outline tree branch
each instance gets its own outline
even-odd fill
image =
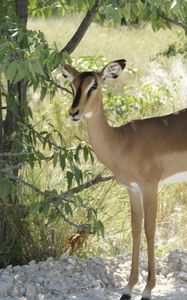
[[[0,157],[10,157],[8,156],[12,157],[27,156],[31,154],[27,152],[0,152]]]
[[[184,29],[186,32],[187,30],[187,25],[184,24],[176,20],[171,19],[171,18],[166,16],[162,11],[158,10],[158,16],[165,20],[166,21],[170,23],[180,27]]]
[[[83,20],[75,33],[71,39],[67,44],[60,52],[66,52],[69,54],[71,54],[75,49],[78,45],[82,39],[90,25],[97,12],[99,8],[99,4],[97,0],[95,4],[90,11],[89,9],[85,16]]]
[[[69,197],[67,196],[74,193],[75,194],[80,192],[102,182],[105,182],[115,178],[112,176],[102,177],[101,175],[97,175],[94,179],[89,181],[84,184],[80,185],[79,187],[73,188],[65,192],[60,194],[59,197],[60,199],[64,198],[63,201],[69,201],[64,197]],[[6,173],[9,177],[9,178],[19,182],[27,187],[31,189],[38,194],[42,196],[45,196],[45,192],[41,190],[32,184],[24,180],[18,176],[9,173],[10,169],[0,169],[0,173]],[[66,223],[74,227],[79,228],[79,229],[84,227],[86,225],[84,224],[77,224],[68,219],[61,211],[57,205],[53,202],[55,209]],[[80,205],[82,206],[86,208],[88,208],[84,205]]]
[[[89,188],[102,182],[106,182],[110,180],[114,179],[114,176],[110,176],[102,177],[101,175],[97,175],[95,178],[83,184],[78,186],[78,187],[73,188],[63,193],[62,192],[63,196],[63,197],[68,195],[69,194],[75,194],[79,193],[84,190]]]
[[[0,168],[0,173],[7,173],[13,170],[19,169],[25,165],[26,165],[26,162],[23,162],[19,163],[15,164],[17,165],[12,165],[11,167],[11,165],[5,168],[1,169]]]
[[[47,79],[47,81],[51,83],[61,90],[61,91],[66,92],[72,95],[73,95],[72,91],[68,90],[67,88],[63,87],[59,84],[55,82],[55,81],[51,79]]]

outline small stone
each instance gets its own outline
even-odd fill
[[[103,299],[103,289],[100,287],[96,287],[90,290],[88,296],[91,298],[89,299],[95,300],[99,300]]]
[[[42,285],[43,285],[44,281],[44,278],[42,277],[38,277],[38,283]]]
[[[102,258],[98,257],[93,257],[92,260],[94,263],[99,265],[104,266],[106,264],[104,260]]]
[[[67,260],[69,257],[69,253],[67,252],[65,253],[61,256],[60,256],[59,260],[62,261]]]
[[[36,264],[35,260],[33,260],[29,262],[29,266],[34,265],[32,264]]]
[[[178,275],[178,279],[185,281],[187,281],[187,273],[185,272],[180,272]]]
[[[170,273],[167,275],[167,279],[170,279],[174,277],[174,273]]]
[[[47,262],[53,262],[54,261],[53,257],[49,257],[48,259],[47,257]]]
[[[25,287],[21,287],[20,290],[20,294],[21,296],[25,296],[26,295],[26,291]]]
[[[124,275],[120,274],[121,273],[114,272],[113,274],[114,280],[115,280],[120,283],[123,282],[124,282]]]
[[[73,269],[72,265],[68,265],[63,268],[67,271],[72,271],[72,267]]]
[[[26,295],[29,299],[29,297],[33,297],[35,294],[35,288],[33,284],[29,283],[27,283],[26,286]]]

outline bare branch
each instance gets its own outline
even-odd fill
[[[2,152],[1,154],[0,152],[0,157],[8,157],[6,156],[11,157],[27,156],[31,154],[27,152],[16,152],[18,153],[14,152]]]
[[[96,14],[99,8],[99,5],[97,0],[95,4],[90,11],[89,9],[85,16],[83,20],[75,33],[71,39],[67,44],[61,51],[61,53],[64,52],[68,52],[66,53],[71,54],[75,49],[78,45],[82,39],[90,25]]]
[[[158,10],[157,13],[158,11],[158,16],[165,20],[166,21],[177,26],[178,26],[182,28],[186,31],[187,31],[187,25],[184,24],[176,20],[172,19],[164,14],[162,11]]]
[[[77,224],[73,222],[66,218],[66,217],[56,205],[55,208],[55,209],[65,222],[70,225],[79,229],[83,227],[82,226],[81,224]]]
[[[61,85],[57,83],[53,80],[49,78],[47,78],[47,81],[51,83],[61,90],[62,92],[66,92],[72,95],[73,94],[72,91],[71,91],[66,88],[61,86]]]
[[[5,168],[1,169],[0,168],[0,173],[7,173],[13,170],[19,169],[25,165],[26,165],[26,162],[22,162],[15,165],[10,166],[12,165],[10,165]]]
[[[10,179],[12,179],[19,182],[24,185],[36,192],[38,194],[44,196],[45,194],[45,193],[35,186],[19,177],[13,174],[9,174],[11,173],[6,172]],[[1,169],[0,172],[1,174]],[[4,173],[3,171],[2,173]]]
[[[102,182],[106,182],[110,180],[114,179],[114,176],[110,176],[102,177],[101,175],[97,175],[95,178],[81,185],[80,185],[77,187],[70,189],[70,190],[63,193],[63,196],[65,196],[72,193],[72,194],[76,194],[79,193],[84,190],[89,188]]]
[[[76,188],[71,189],[63,193],[57,198],[62,199],[62,201],[69,201],[66,197],[70,196],[69,195],[74,193],[75,194],[80,192],[99,183],[108,181],[114,178],[113,176],[101,177],[103,176],[99,175],[94,178],[94,179],[87,182],[88,183],[83,184]],[[42,196],[45,196],[45,192],[41,190],[32,184],[17,176],[13,174],[10,174],[10,169],[0,169],[0,173],[6,173],[9,177],[9,178],[19,182],[27,187],[31,189],[38,194]],[[61,211],[57,205],[53,202],[55,209],[66,223],[74,227],[81,229],[83,226],[82,224],[77,224],[69,220]],[[88,209],[89,208],[82,204],[80,206],[84,207],[84,208]],[[69,200],[72,202],[75,202],[71,200]],[[18,165],[18,164],[14,166],[14,167]]]

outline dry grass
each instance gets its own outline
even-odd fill
[[[142,68],[142,67],[150,57],[163,50],[171,43],[177,40],[176,30],[171,31],[169,30],[161,30],[156,33],[153,32],[150,26],[134,27],[128,27],[124,26],[119,28],[112,28],[104,27],[96,23],[92,23],[82,41],[73,54],[73,57],[92,55],[103,55],[109,60],[113,60],[119,58],[126,58],[130,65],[135,65]],[[81,21],[82,16],[77,15],[75,16],[67,16],[60,18],[46,20],[38,19],[30,20],[28,26],[33,29],[39,29],[44,33],[51,44],[55,42],[60,49],[64,47],[76,30]]]

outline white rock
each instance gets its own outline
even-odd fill
[[[102,300],[103,298],[103,289],[100,287],[96,287],[94,288],[89,291],[88,296],[91,298],[89,299],[96,300]]]
[[[36,264],[35,260],[33,260],[29,262],[29,266],[30,266],[34,264],[35,265]]]
[[[43,285],[44,281],[44,277],[39,276],[38,279],[38,283],[41,285]]]
[[[64,261],[62,260],[67,260],[69,257],[69,253],[67,252],[65,253],[61,256],[60,256],[59,260]]]
[[[115,279],[118,283],[122,283],[123,282],[124,284],[124,275],[117,272],[115,272],[113,273],[114,281]]]
[[[107,263],[101,258],[99,257],[93,257],[92,260],[92,262],[95,262],[93,263],[103,266]]]
[[[27,283],[26,286],[26,295],[29,299],[29,297],[33,297],[34,296],[36,291],[35,292],[35,288],[33,284],[29,283]]]
[[[20,294],[21,296],[25,296],[26,295],[26,291],[25,287],[21,287],[20,290]]]
[[[178,279],[182,280],[187,281],[187,273],[185,272],[180,272],[177,277],[178,277]]]
[[[13,286],[13,281],[12,279],[8,280],[8,279],[5,281],[0,281],[0,296],[2,296],[6,294],[8,293],[6,292],[9,292]]]
[[[53,257],[49,257],[48,259],[47,257],[47,262],[53,262],[54,261]]]

